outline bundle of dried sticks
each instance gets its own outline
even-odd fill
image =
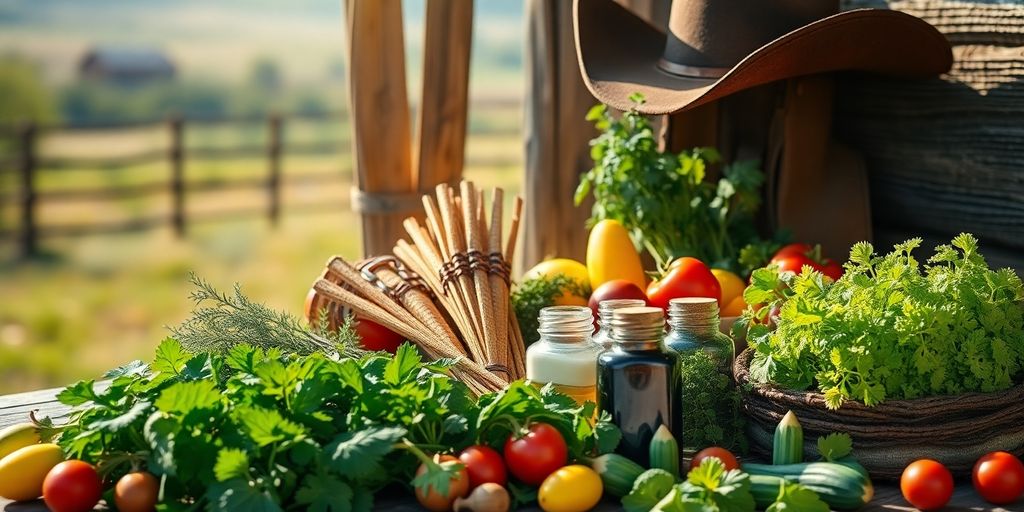
[[[423,200],[426,216],[426,227],[414,218],[405,219],[404,226],[411,241],[399,240],[394,249],[395,258],[385,257],[368,261],[356,268],[337,257],[330,261],[324,274],[314,285],[314,289],[330,301],[345,305],[359,316],[376,322],[415,342],[429,357],[455,357],[460,359],[452,372],[477,393],[498,390],[508,382],[525,376],[525,349],[516,317],[512,312],[509,290],[510,263],[514,253],[523,200],[515,198],[511,229],[507,242],[502,237],[503,190],[493,189],[488,220],[483,190],[478,191],[471,182],[463,181],[458,191],[447,185],[438,185],[435,196],[425,195]]]

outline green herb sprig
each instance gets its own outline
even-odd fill
[[[671,259],[683,256],[695,257],[712,266],[740,272],[744,269],[738,261],[741,249],[750,244],[760,244],[753,217],[761,204],[760,189],[764,179],[756,161],[739,161],[726,166],[717,182],[707,178],[711,167],[722,159],[714,148],[697,148],[677,154],[660,151],[658,141],[649,120],[634,108],[615,119],[605,105],[596,105],[586,115],[601,133],[591,141],[591,156],[596,165],[583,175],[575,194],[577,206],[591,193],[595,200],[590,222],[606,219],[618,220],[630,231],[635,243],[647,251],[663,269]],[[638,107],[645,101],[638,93],[632,98]]]

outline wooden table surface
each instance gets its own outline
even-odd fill
[[[48,416],[59,422],[60,418],[67,413],[68,408],[56,402],[55,395],[59,390],[52,389],[26,393],[0,396],[0,428],[17,423],[27,421],[29,412],[35,410],[38,417]],[[962,482],[957,487],[948,507],[942,510],[958,511],[1024,512],[1024,498],[1010,505],[998,507],[986,503],[975,493],[969,482]],[[911,511],[916,510],[904,501],[897,485],[888,483],[876,483],[876,495],[873,501],[862,510],[867,512],[890,511]],[[41,501],[26,503],[11,503],[0,498],[0,512],[44,512],[46,508]],[[376,509],[402,512],[423,510],[410,500],[395,501],[378,499]],[[610,512],[618,509],[615,503],[610,502],[601,504],[596,510]]]

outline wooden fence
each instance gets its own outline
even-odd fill
[[[66,126],[38,126],[32,123],[0,129],[0,134],[13,141],[13,156],[7,162],[17,175],[17,191],[0,195],[0,203],[15,203],[18,211],[17,228],[0,230],[0,241],[15,239],[22,255],[30,256],[37,253],[40,238],[52,236],[69,236],[142,230],[169,225],[178,236],[184,236],[190,222],[265,215],[271,223],[276,225],[282,213],[281,188],[290,183],[340,183],[349,178],[339,168],[328,171],[282,173],[282,158],[285,152],[291,155],[323,155],[348,153],[350,143],[346,138],[325,143],[285,145],[283,136],[286,116],[271,115],[263,119],[244,118],[240,119],[194,120],[172,117],[163,122],[169,141],[168,147],[112,158],[47,158],[39,154],[39,140],[44,134],[68,131]],[[121,222],[63,225],[39,224],[37,210],[41,201],[109,200],[145,198],[164,194],[170,195],[170,214],[135,218]],[[160,162],[168,163],[167,181],[83,190],[69,187],[41,192],[37,184],[39,174],[86,168],[121,168]],[[191,125],[218,123],[248,123],[263,122],[266,126],[265,144],[233,147],[185,148],[185,130]],[[266,158],[266,172],[264,176],[217,181],[189,182],[185,176],[186,159],[203,160],[242,158],[254,156]],[[197,215],[186,211],[186,194],[218,190],[254,189],[263,187],[268,197],[264,206]],[[296,204],[300,211],[320,211],[338,208],[342,201]],[[90,130],[155,128],[153,123],[98,126]],[[336,115],[303,115],[286,118],[307,121],[337,122]]]

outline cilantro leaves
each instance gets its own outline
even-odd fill
[[[76,407],[66,425],[52,426],[66,455],[96,464],[112,479],[134,468],[143,468],[165,479],[162,503],[170,510],[189,508],[223,511],[304,509],[322,511],[372,511],[374,493],[389,483],[400,482],[444,488],[456,466],[436,463],[414,480],[414,472],[427,453],[453,452],[480,441],[498,448],[518,426],[508,419],[546,421],[561,430],[575,459],[613,450],[619,439],[619,432],[606,416],[595,421],[593,403],[581,406],[550,388],[540,389],[516,381],[503,391],[475,399],[464,384],[446,375],[453,361],[424,362],[413,345],[403,345],[394,356],[377,353],[356,357],[286,354],[276,349],[236,344],[223,354],[192,354],[171,338],[160,343],[153,363],[134,362],[107,373],[108,382],[84,381],[68,387],[57,396],[61,402]]]
[[[922,242],[914,238],[894,247],[891,253],[878,257],[870,243],[859,243],[853,247],[843,277],[833,284],[806,268],[800,275],[780,274],[773,266],[755,271],[743,298],[750,304],[781,305],[775,331],[766,326],[769,307],[745,313],[748,341],[756,352],[751,367],[751,380],[774,383],[792,389],[818,388],[825,396],[828,408],[838,408],[847,399],[874,405],[888,399],[907,399],[972,391],[987,392],[1003,390],[1021,381],[1024,371],[1024,285],[1012,269],[991,270],[979,252],[976,238],[962,233],[948,245],[940,245],[924,265],[912,253]]]

